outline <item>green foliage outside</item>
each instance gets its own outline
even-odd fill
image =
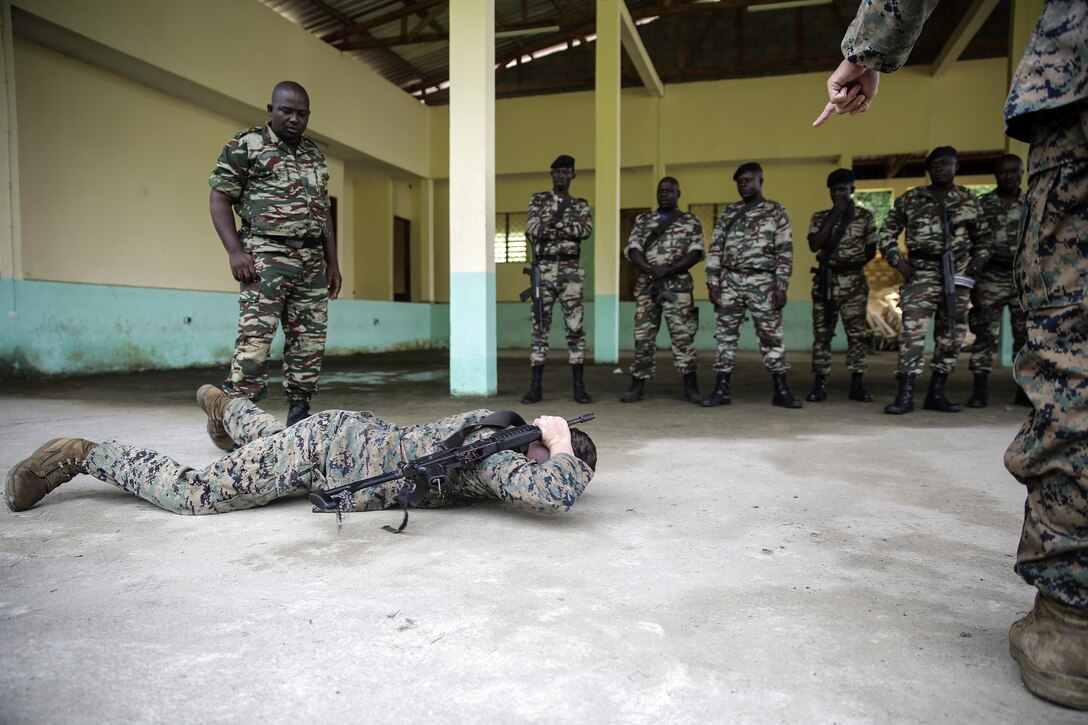
[[[854,195],[854,200],[859,206],[868,210],[873,214],[878,228],[882,226],[887,215],[892,205],[892,194],[891,190],[857,190]]]

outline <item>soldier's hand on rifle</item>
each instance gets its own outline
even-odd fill
[[[772,292],[772,303],[775,310],[779,310],[783,308],[787,300],[787,294],[785,290],[776,285]]]
[[[906,260],[901,258],[897,263],[896,268],[903,277],[905,283],[909,283],[913,277],[914,271],[913,267]]]
[[[252,255],[249,254],[244,251],[240,250],[229,254],[229,261],[234,279],[241,283],[246,284],[258,281],[258,277]]]
[[[652,265],[650,269],[650,274],[655,280],[664,278],[671,274],[671,267],[668,265]]]
[[[720,288],[716,286],[708,286],[709,297],[710,301],[717,307],[721,307],[722,305],[721,301]]]
[[[556,416],[541,416],[533,420],[532,424],[541,430],[541,442],[549,451],[552,456],[562,453],[574,454],[571,442],[571,436],[569,426],[564,418]]]

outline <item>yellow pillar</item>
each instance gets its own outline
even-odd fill
[[[18,142],[13,40],[11,22],[11,5],[7,0],[0,0],[0,96],[3,100],[3,107],[0,111],[0,297],[2,301],[0,312],[6,321],[14,319],[18,312],[16,301],[15,280],[22,279],[19,218]]]
[[[450,114],[450,393],[456,396],[488,396],[497,393],[496,301],[494,257],[495,217],[494,182],[494,84],[495,68],[494,23],[494,0],[449,3]]]
[[[619,207],[621,52],[621,24],[622,0],[597,0],[597,21],[595,100],[595,272],[594,286],[595,292],[593,350],[594,361],[598,363],[616,363],[619,359]]]

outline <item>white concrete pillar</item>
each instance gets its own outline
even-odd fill
[[[594,285],[595,289],[593,355],[595,363],[617,363],[619,359],[619,226],[620,157],[621,27],[622,0],[597,0],[597,20],[595,102],[595,273]]]
[[[497,393],[496,342],[496,301],[494,260],[495,212],[494,189],[494,62],[494,0],[450,2],[450,145],[450,393],[455,396],[488,396]]]

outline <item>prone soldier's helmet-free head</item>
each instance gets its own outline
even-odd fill
[[[596,447],[589,435],[578,428],[570,428],[571,443],[575,456],[587,464],[591,470],[595,472],[597,457]]]
[[[551,169],[566,168],[575,169],[575,158],[569,155],[564,154],[556,157],[550,167]]]

